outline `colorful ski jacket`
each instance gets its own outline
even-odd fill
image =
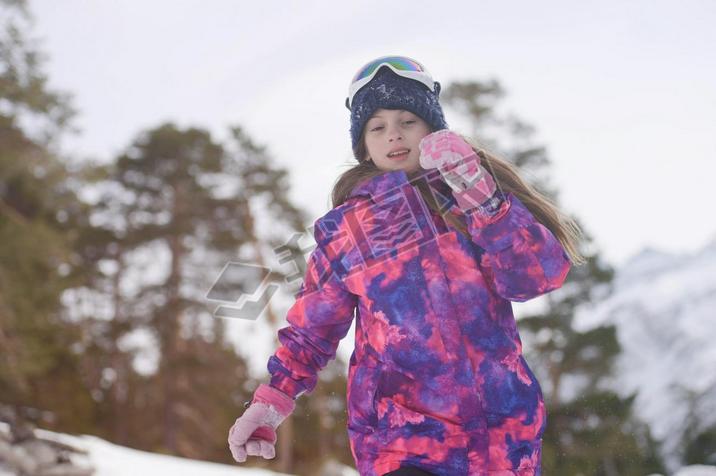
[[[541,387],[525,360],[510,301],[525,301],[561,287],[571,266],[561,244],[512,193],[505,194],[497,214],[488,215],[475,208],[465,212],[458,207],[447,185],[434,174],[426,176],[437,202],[466,221],[471,240],[431,210],[403,170],[390,171],[358,184],[345,202],[313,222],[316,245],[309,257],[304,281],[286,318],[290,325],[277,331],[281,345],[268,362],[270,384],[295,398],[314,389],[318,373],[335,355],[340,340],[349,332],[355,313],[355,349],[349,361],[347,389],[347,426],[351,449],[360,476],[379,476],[403,466],[414,466],[441,476],[541,475],[541,445],[547,417]]]

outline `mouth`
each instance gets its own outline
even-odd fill
[[[408,155],[410,151],[409,149],[402,149],[397,151],[389,153],[387,157],[392,160],[401,160],[405,159]]]

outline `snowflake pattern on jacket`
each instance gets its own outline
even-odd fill
[[[288,325],[277,332],[281,346],[269,360],[270,384],[295,398],[315,388],[318,373],[335,355],[340,340],[349,332],[355,313],[355,349],[350,358],[347,387],[348,433],[352,453],[361,476],[381,476],[402,466],[414,466],[441,476],[539,476],[541,472],[541,446],[547,417],[541,387],[524,358],[510,301],[523,302],[561,287],[571,266],[561,244],[511,192],[501,196],[502,203],[494,215],[477,208],[464,212],[457,205],[448,188],[434,169],[422,177],[430,183],[438,204],[464,219],[472,239],[466,237],[429,208],[403,170],[390,171],[360,183],[351,193],[347,201],[313,222],[316,245],[309,258],[304,281],[287,316]]]

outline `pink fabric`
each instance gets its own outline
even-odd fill
[[[278,412],[286,416],[292,413],[295,408],[295,400],[281,391],[267,384],[262,383],[257,389],[254,394],[253,402],[263,402],[274,406]]]
[[[457,134],[449,129],[444,129],[432,133],[423,138],[419,146],[421,151],[421,158],[425,163],[421,162],[424,168],[436,168],[445,162],[457,161],[474,153],[473,148]]]
[[[449,130],[440,130],[426,136],[420,143],[420,163],[424,169],[437,168],[453,190],[453,194],[459,206],[464,210],[475,208],[486,202],[495,194],[496,186],[493,178],[481,164],[479,157],[472,147],[457,134]]]

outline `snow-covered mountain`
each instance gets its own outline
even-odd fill
[[[688,393],[700,395],[693,409],[702,428],[716,423],[716,237],[695,254],[671,254],[648,248],[633,256],[617,272],[612,293],[592,308],[580,310],[575,319],[575,326],[582,331],[601,324],[614,324],[623,350],[616,364],[616,379],[611,388],[622,395],[638,391],[635,407],[636,414],[650,425],[653,435],[664,442],[663,450],[668,467],[673,470],[678,464],[678,446],[689,410]]]

